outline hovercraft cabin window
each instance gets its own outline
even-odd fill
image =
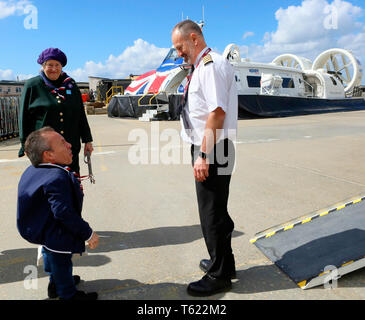
[[[255,87],[259,88],[260,87],[261,77],[259,76],[247,76],[248,87],[252,88]]]
[[[294,81],[292,78],[283,78],[282,87],[285,88],[295,88]]]
[[[259,76],[247,76],[247,79],[248,87],[253,88],[259,88],[261,85],[261,77]],[[295,88],[294,82],[293,78],[283,78],[282,87],[285,88]]]

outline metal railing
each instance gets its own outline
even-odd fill
[[[310,87],[311,91],[311,95],[309,96],[306,97],[314,97],[314,87],[309,83],[303,79],[301,80]],[[305,91],[307,92],[306,89]]]
[[[18,123],[19,111],[20,96],[14,96],[12,97],[0,97],[0,141],[8,139],[15,137],[19,135],[19,127]]]
[[[148,92],[142,95],[138,100],[137,105],[139,106],[155,106],[159,107],[161,104],[158,99],[162,100],[166,102],[168,102],[169,98],[168,97],[168,92],[164,91],[158,91],[160,92],[152,93],[153,92]],[[145,105],[142,105],[141,102],[146,96],[150,95],[152,96],[149,99],[149,103]],[[152,100],[154,99],[156,100],[156,104],[152,104]],[[164,100],[163,99],[164,97]]]
[[[112,86],[106,93],[106,104],[108,104],[113,96],[117,94],[123,95],[123,87],[121,86]]]

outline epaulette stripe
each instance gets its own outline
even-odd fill
[[[204,65],[208,65],[206,64],[213,62],[212,58],[210,54],[206,55],[203,59]]]

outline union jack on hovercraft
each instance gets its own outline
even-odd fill
[[[183,64],[183,58],[178,57],[177,53],[175,48],[171,48],[168,54],[159,67],[155,70],[150,71],[140,76],[131,83],[125,90],[125,95],[135,95],[156,94],[160,92],[173,93],[182,93],[184,89],[182,82],[186,77],[187,73],[182,66]]]

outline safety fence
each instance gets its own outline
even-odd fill
[[[19,104],[20,98],[16,96],[10,97],[0,97],[0,141],[6,140],[15,137],[19,135],[18,114],[19,116]]]

